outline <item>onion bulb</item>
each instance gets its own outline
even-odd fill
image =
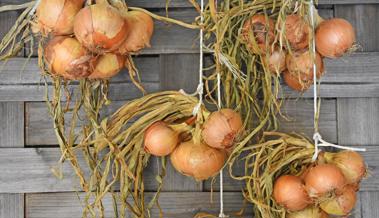
[[[303,92],[310,88],[313,82],[313,80],[307,78],[301,75],[295,75],[289,72],[290,71],[285,71],[283,74],[283,78],[288,87],[299,92]]]
[[[69,35],[73,33],[74,19],[77,14],[84,4],[85,0],[41,0],[36,11],[37,20],[37,29],[45,36],[52,32],[55,35]]]
[[[308,172],[305,177],[305,185],[309,195],[312,197],[320,197],[324,196],[329,193],[339,189],[346,185],[346,181],[342,173],[339,168],[334,165],[330,164],[321,164],[311,168]]]
[[[327,218],[329,217],[328,214],[327,214],[319,208],[317,207],[312,207],[314,206],[310,207],[309,207],[303,210],[294,212],[290,212],[286,214],[286,218]]]
[[[363,157],[358,153],[354,151],[340,151],[342,152],[334,153],[325,153],[324,156],[325,160],[329,163],[336,165],[341,171],[345,177],[346,180],[348,184],[350,184],[359,183],[366,173],[366,166]]]
[[[313,72],[314,62],[316,65],[316,72],[317,78],[320,78],[324,72],[324,67],[323,60],[319,54],[317,52],[314,60],[313,62],[312,54],[309,50],[304,52],[296,52],[291,54],[291,53],[288,54],[286,60],[287,70],[293,74],[303,76],[313,81]]]
[[[125,64],[125,57],[123,56],[110,53],[106,53],[108,54],[101,55],[93,64],[93,68],[94,68],[92,72],[89,76],[88,78],[91,79],[108,79],[116,75],[124,68]]]
[[[222,109],[219,111],[213,112],[204,123],[202,133],[202,137],[205,143],[210,146],[216,148],[223,149],[227,149],[233,146],[235,140],[238,135],[242,130],[243,125],[242,120],[240,114],[230,109]]]
[[[321,209],[328,213],[329,214],[334,215],[338,215],[343,216],[341,215],[346,215],[353,209],[355,205],[357,200],[356,193],[354,188],[348,185],[343,188],[341,192],[337,193],[338,194],[334,197],[321,202],[320,205]]]
[[[275,182],[273,192],[273,196],[276,202],[288,210],[293,211],[297,211],[302,210],[308,206],[312,202],[306,191],[303,182],[299,177],[291,175],[285,175],[278,178]]]
[[[271,45],[275,41],[275,36],[274,32],[275,30],[275,26],[274,22],[271,18],[267,18],[264,14],[257,14],[246,20],[241,31],[243,39],[247,45],[248,48],[254,53],[258,54],[265,53]]]
[[[280,49],[276,49],[267,56],[269,57],[266,57],[265,61],[267,64],[269,71],[273,74],[277,75],[286,70],[286,53],[285,51]]]
[[[296,51],[304,49],[308,47],[309,43],[310,36],[311,30],[310,26],[301,16],[297,15],[290,15],[286,17],[285,24],[285,36],[288,42],[291,49]]]
[[[144,145],[145,151],[155,156],[164,156],[168,155],[173,152],[174,148],[175,149],[179,142],[179,134],[169,126],[169,125],[162,121],[159,121],[154,123],[147,128],[145,132],[144,139]]]
[[[315,38],[316,42],[316,48],[318,52],[322,55],[326,57],[332,58],[336,58],[341,56],[349,50],[353,45],[356,39],[355,32],[354,28],[349,22],[344,19],[338,18],[331,18],[333,19],[326,20],[320,23],[316,30],[316,34]]]
[[[74,32],[77,39],[87,48],[92,51],[96,53],[101,53],[115,51],[126,39],[129,33],[129,29],[128,24],[121,14],[117,9],[106,3],[100,3],[98,4],[90,5],[80,10],[75,19],[74,26]]]
[[[91,72],[90,64],[92,57],[88,53],[86,49],[74,38],[62,36],[58,36],[50,40],[45,48],[44,54],[48,69],[54,74],[61,76],[67,79],[79,79],[87,77]]]
[[[194,143],[193,141],[189,141],[181,144],[177,147],[171,155],[171,162],[175,169],[181,173],[185,175],[190,176],[199,181],[205,180],[217,174],[222,168],[224,164],[226,159],[226,155],[225,151],[213,148],[206,145],[202,143]]]
[[[126,14],[125,18],[127,22],[130,29],[130,32],[127,38],[118,50],[120,54],[125,54],[131,52],[137,52],[146,47],[150,47],[150,40],[153,34],[154,28],[154,22],[152,18],[147,14],[143,12],[137,11],[131,11]]]

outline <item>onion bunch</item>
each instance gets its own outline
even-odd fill
[[[258,14],[253,16],[246,20],[242,28],[242,37],[247,46],[253,53],[258,54],[265,54],[269,47],[274,42],[275,36],[274,32],[275,30],[275,26],[274,22],[271,18],[267,17],[263,14]]]

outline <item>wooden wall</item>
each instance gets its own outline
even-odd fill
[[[78,182],[69,165],[63,166],[64,178],[60,181],[52,175],[51,169],[57,162],[60,155],[53,132],[51,120],[47,114],[43,96],[44,89],[41,83],[35,58],[26,62],[26,50],[20,56],[0,65],[0,218],[79,218],[81,214],[81,207],[77,199]],[[360,201],[351,217],[358,218],[375,218],[379,217],[379,87],[379,0],[319,0],[320,13],[326,17],[343,17],[352,22],[358,31],[358,41],[362,48],[350,56],[334,61],[327,60],[327,73],[323,80],[321,94],[323,98],[321,112],[321,132],[326,140],[344,145],[364,146],[369,150],[364,154],[370,169],[370,177],[363,182],[359,197]],[[188,91],[193,91],[196,87],[198,64],[197,32],[157,22],[155,35],[151,47],[135,58],[145,86],[149,92],[161,90],[183,88]],[[161,205],[169,218],[184,218],[191,217],[199,211],[218,212],[218,194],[214,192],[214,202],[210,202],[211,182],[198,183],[175,172],[170,165],[161,199]],[[303,132],[309,135],[313,132],[311,91],[300,97],[297,93],[284,88],[284,94],[291,97],[283,108],[294,120],[282,123],[281,130]],[[111,89],[112,106],[103,113],[108,114],[130,99],[141,95],[130,82],[125,72],[114,79]],[[225,176],[225,206],[228,213],[239,210],[242,205],[241,184]],[[170,0],[170,16],[191,22],[196,13],[191,9],[187,0]],[[165,0],[130,0],[130,5],[144,7],[164,15]],[[0,38],[11,27],[19,12],[0,13]],[[156,160],[152,160],[145,176],[148,198],[155,189],[154,174],[157,170]],[[25,2],[25,0],[0,0],[0,5]],[[111,201],[107,201],[106,206],[111,207]],[[217,182],[213,189],[218,191]],[[158,217],[155,209],[153,217]]]

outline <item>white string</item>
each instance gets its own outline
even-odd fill
[[[29,17],[30,16],[34,15],[35,12],[41,1],[42,0],[37,0],[35,4],[29,13]]]
[[[356,151],[366,151],[366,149],[362,148],[358,148],[342,146],[330,143],[322,139],[322,137],[318,131],[317,125],[318,113],[318,109],[317,77],[317,72],[315,60],[316,52],[316,45],[314,36],[315,30],[314,8],[314,1],[312,0],[310,2],[309,8],[310,12],[311,20],[313,35],[312,40],[313,64],[313,86],[314,114],[314,126],[315,132],[313,136],[313,139],[315,143],[315,150],[314,154],[312,158],[313,161],[316,161],[319,153],[320,151],[319,147],[332,147],[340,149]]]

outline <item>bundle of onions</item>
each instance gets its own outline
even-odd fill
[[[275,25],[272,19],[267,17],[263,14],[257,14],[246,20],[241,31],[243,40],[244,40],[248,47],[253,53],[260,54],[265,53],[271,46],[275,39],[275,35],[274,33],[275,29]]]
[[[129,33],[129,27],[127,22],[118,10],[110,5],[106,3],[99,3],[92,5],[88,6],[80,10],[75,19],[74,26],[74,32],[77,39],[87,48],[92,51],[96,53],[101,53],[114,51],[118,49],[121,44],[125,41]]]
[[[320,208],[312,206],[313,207],[309,207],[303,210],[294,212],[290,212],[286,214],[286,218],[327,218],[330,216],[320,209]]]
[[[326,200],[320,203],[320,208],[329,214],[334,215],[340,215],[338,216],[346,215],[353,209],[357,201],[355,189],[353,186],[346,185],[341,191],[337,192],[336,196],[330,199],[326,199]]]
[[[224,164],[226,159],[226,155],[225,151],[213,148],[206,145],[202,143],[196,143],[192,141],[188,141],[181,144],[177,147],[171,155],[171,162],[175,169],[185,175],[190,176],[199,181],[205,180],[217,174],[222,168]]]
[[[288,87],[299,92],[303,92],[307,90],[312,84],[313,82],[314,81],[308,78],[303,75],[299,75],[293,74],[288,71],[285,71],[283,74],[283,78]]]
[[[284,50],[278,49],[276,49],[272,52],[264,59],[262,60],[265,60],[265,63],[268,67],[269,71],[273,74],[278,75],[285,70],[286,70],[286,53]]]
[[[143,12],[137,11],[129,11],[125,16],[126,21],[127,21],[130,32],[127,38],[117,51],[121,54],[124,54],[132,52],[137,52],[146,47],[150,47],[150,40],[153,34],[154,28],[154,23],[152,18],[147,14]]]
[[[326,20],[320,23],[316,30],[316,47],[318,52],[322,55],[326,57],[332,58],[336,58],[341,56],[347,52],[353,45],[356,39],[355,31],[352,25],[347,21],[343,19],[339,18],[331,18],[333,19]]]
[[[300,50],[307,48],[309,44],[310,38],[311,29],[309,24],[300,16],[295,14],[286,17],[285,24],[285,36],[288,42],[291,49],[295,51]]]
[[[312,202],[305,189],[304,183],[299,177],[291,175],[285,175],[278,178],[275,183],[273,191],[273,197],[277,203],[285,208],[290,211],[297,211],[302,210],[311,204]]]
[[[79,11],[83,6],[85,0],[41,0],[38,7],[36,12],[37,18],[37,28],[42,34],[42,35],[46,36],[50,33],[57,35],[69,35],[73,33],[74,19]]]
[[[306,189],[311,197],[322,197],[337,190],[342,188],[347,184],[346,180],[343,175],[339,168],[334,165],[330,164],[320,164],[313,167],[309,169],[309,170],[305,176],[304,180]]]
[[[152,124],[145,130],[144,139],[144,147],[145,151],[153,155],[158,156],[164,156],[168,155],[174,151],[179,142],[179,134],[166,123],[162,121],[159,121]]]
[[[324,157],[327,163],[334,164],[340,169],[344,176],[348,184],[358,184],[366,174],[367,170],[363,157],[358,153],[354,151],[340,151],[342,152],[334,153],[327,153],[329,152],[324,153],[323,157]]]
[[[230,109],[222,109],[219,111],[213,112],[204,123],[202,133],[202,137],[205,143],[210,146],[214,148],[225,149],[232,147],[236,138],[241,131],[243,126],[242,121],[240,114]]]
[[[311,52],[310,51],[306,51],[304,52],[299,52],[289,53],[286,58],[286,63],[288,71],[292,73],[292,74],[301,75],[313,81],[313,72],[314,62],[316,65],[316,72],[317,78],[320,78],[324,72],[324,66],[322,57],[317,53],[313,59],[312,55],[313,56]]]
[[[87,77],[90,79],[108,79],[116,75],[124,68],[125,64],[125,57],[121,55],[118,55],[110,53],[105,53],[107,54],[102,55],[94,61],[93,65],[93,69],[92,73]]]
[[[92,57],[88,53],[86,49],[74,38],[62,36],[58,36],[50,40],[45,48],[44,55],[47,66],[52,73],[63,77],[66,79],[80,79],[88,76],[91,72],[90,64]]]

